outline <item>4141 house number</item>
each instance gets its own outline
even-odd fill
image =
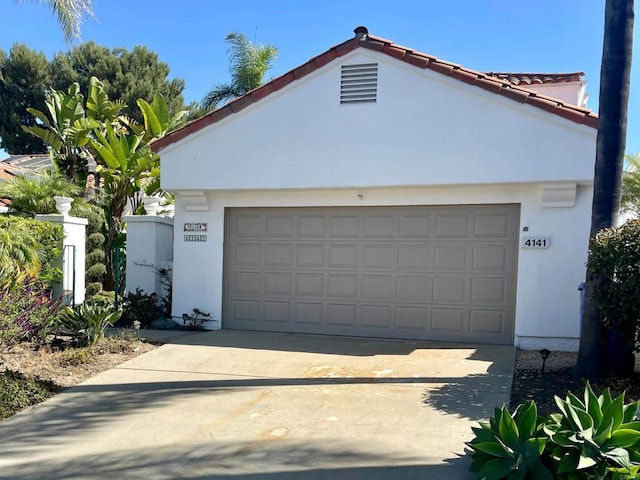
[[[529,249],[545,249],[550,247],[550,237],[524,237],[522,240],[522,248]]]

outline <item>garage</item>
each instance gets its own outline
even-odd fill
[[[227,208],[225,218],[225,272],[222,327],[230,329],[433,340],[513,344],[519,221],[519,205],[466,205],[462,206],[264,208]]]
[[[195,310],[210,314],[202,327],[213,330],[265,331],[516,345],[523,349],[578,350],[580,334],[580,299],[576,288],[585,279],[593,190],[593,168],[598,116],[585,108],[585,81],[580,73],[547,74],[538,91],[534,78],[542,74],[479,72],[366,33],[361,27],[355,36],[325,51],[305,63],[154,142],[153,149],[161,156],[162,188],[175,194],[172,270],[172,317],[178,322]],[[130,260],[134,265],[154,262],[143,256]],[[152,269],[140,268],[155,283]]]

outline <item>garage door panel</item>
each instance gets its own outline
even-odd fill
[[[467,238],[469,229],[469,219],[468,215],[438,214],[436,216],[436,228],[435,237],[439,239],[450,238]]]
[[[323,296],[324,292],[325,274],[303,273],[295,273],[295,295],[304,297],[305,296]]]
[[[233,319],[245,322],[252,322],[257,324],[260,320],[260,302],[256,300],[242,300],[240,299],[233,302],[231,315]]]
[[[414,275],[398,275],[397,280],[396,297],[398,301],[411,301],[423,303],[431,301],[432,297],[431,293],[432,289],[432,284],[431,277],[424,275],[420,276]]]
[[[429,215],[401,215],[399,217],[399,222],[398,237],[405,239],[419,239],[423,240],[428,238],[433,237],[433,218]]]
[[[357,297],[358,276],[354,274],[329,274],[327,277],[327,294],[331,297],[340,297],[353,298]]]
[[[397,234],[397,218],[392,215],[367,215],[364,219],[364,238],[394,238]]]
[[[389,269],[393,269],[397,268],[397,247],[394,245],[365,245],[362,249],[362,268],[367,269],[376,269],[380,268]]]
[[[470,311],[470,331],[475,333],[488,334],[501,334],[505,332],[506,326],[505,311],[501,310],[478,310],[474,309]]]
[[[382,328],[390,331],[392,324],[392,308],[387,305],[362,305],[360,308],[360,320],[359,325],[363,327],[372,328]]]
[[[267,295],[285,295],[290,296],[292,293],[292,273],[270,272],[266,272],[264,275],[264,293]]]
[[[449,332],[463,332],[467,330],[467,322],[465,310],[460,308],[456,309],[452,308],[437,308],[433,307],[432,312],[431,330],[434,332],[444,331]]]
[[[266,237],[281,237],[290,238],[293,233],[294,223],[294,219],[290,216],[271,216],[266,218]]]
[[[280,302],[274,301],[263,301],[263,310],[262,317],[266,323],[289,323],[290,319],[290,308],[291,306],[289,301],[284,301]]]
[[[238,266],[260,266],[262,257],[261,252],[262,248],[260,243],[237,243],[233,249],[233,255],[234,263]]]
[[[296,266],[301,267],[322,267],[325,263],[325,249],[323,244],[304,244],[296,246]]]
[[[502,343],[512,343],[515,305],[515,275],[517,263],[519,224],[518,206],[514,205],[480,206],[308,208],[240,208],[227,211],[223,324],[227,328],[456,341]]]
[[[433,302],[444,302],[448,303],[452,302],[461,303],[467,300],[467,276],[439,276],[441,275],[433,277],[433,292],[432,296]]]
[[[468,267],[467,256],[468,258],[468,246],[463,244],[437,244],[434,248],[434,269],[438,271],[447,270],[466,270]]]
[[[233,277],[234,291],[239,294],[248,295],[259,295],[260,293],[261,278],[262,274],[259,272],[234,272]]]
[[[323,303],[299,302],[294,302],[294,317],[296,322],[305,325],[319,325],[322,323],[323,315]]]
[[[326,219],[324,215],[301,215],[298,219],[298,236],[302,238],[307,238],[322,237],[326,236]]]
[[[361,281],[361,297],[365,299],[375,299],[392,300],[394,296],[394,275],[377,275],[363,274],[360,279]]]
[[[417,335],[420,337],[422,333],[428,330],[428,309],[425,307],[414,306],[414,307],[407,306],[396,307],[395,312],[395,328],[401,331],[412,331],[413,335]]]
[[[334,268],[349,268],[354,269],[359,266],[360,249],[358,244],[343,244],[341,245],[331,245],[328,247],[329,251],[328,256],[328,266]]]
[[[236,216],[232,224],[232,229],[236,237],[262,237],[262,221],[263,217],[260,215],[245,215],[241,214]]]
[[[356,326],[356,314],[357,312],[356,305],[350,304],[335,304],[329,303],[326,308],[327,314],[327,325],[339,326],[354,327]]]
[[[477,277],[471,279],[471,302],[476,304],[480,303],[491,304],[504,304],[507,300],[507,280],[504,278]]]
[[[354,215],[337,215],[330,218],[330,229],[329,233],[331,237],[338,238],[357,238],[360,234],[360,229],[361,217]]]
[[[507,270],[508,265],[507,265],[509,249],[506,245],[474,245],[472,248],[472,268],[475,270],[486,270],[503,271]]]
[[[265,251],[265,258],[264,265],[268,267],[272,266],[289,267],[293,266],[293,244],[266,244]]]
[[[505,238],[509,235],[508,228],[508,216],[497,214],[479,214],[474,217],[474,238]]]

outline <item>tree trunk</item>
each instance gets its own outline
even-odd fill
[[[594,189],[590,238],[593,238],[600,230],[613,226],[617,221],[619,212],[623,164],[626,142],[627,117],[632,49],[634,10],[634,0],[606,0],[603,50],[600,80],[599,109],[599,125],[597,137],[594,179]],[[605,332],[599,311],[592,299],[594,286],[605,280],[595,276],[587,269],[585,305],[576,374],[583,377],[595,378],[601,375],[604,369],[603,356]]]

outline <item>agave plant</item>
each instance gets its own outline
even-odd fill
[[[66,307],[60,316],[60,326],[76,336],[82,345],[95,345],[103,338],[106,330],[119,320],[122,314],[122,310],[113,311],[108,307],[104,307],[97,305],[82,304],[76,307]]]
[[[505,406],[495,409],[495,413],[489,422],[480,422],[480,427],[474,427],[475,438],[466,444],[473,450],[472,457],[473,461],[469,469],[476,474],[476,480],[498,480],[502,479],[517,480],[529,479],[544,480],[550,480],[554,478],[551,472],[543,463],[542,455],[545,449],[548,439],[542,430],[542,423],[538,416],[536,404],[531,400],[519,405],[512,415]]]
[[[556,465],[556,478],[563,479],[585,478],[604,479],[626,478],[637,479],[639,470],[638,446],[640,442],[640,422],[637,416],[640,401],[624,405],[624,392],[613,400],[608,388],[599,396],[595,395],[590,385],[587,383],[582,400],[569,392],[564,400],[556,396],[555,400],[560,412],[551,414],[543,429],[550,441],[547,446],[550,457]]]

